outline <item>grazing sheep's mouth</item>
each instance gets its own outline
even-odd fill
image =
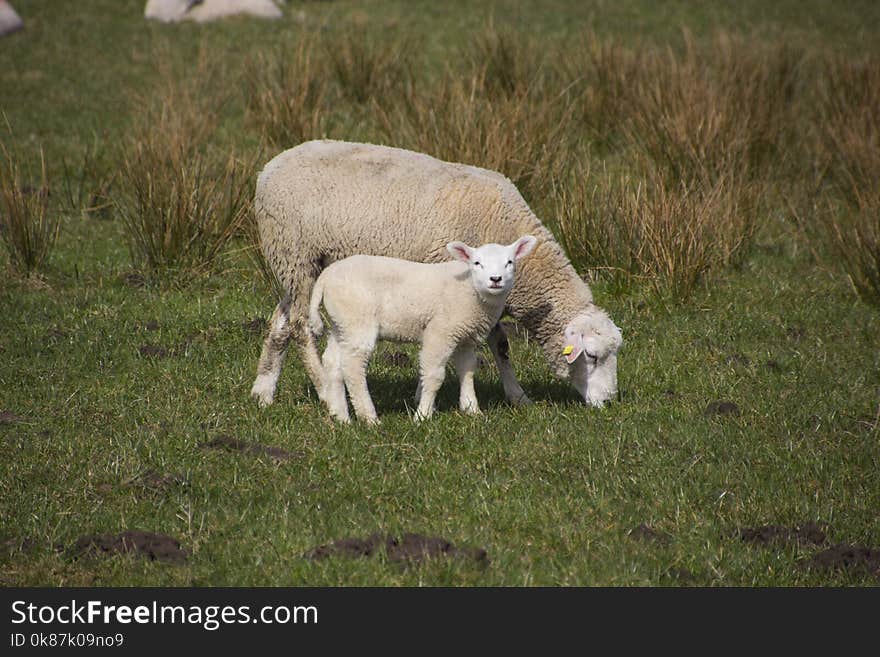
[[[503,289],[503,286],[499,284],[491,284],[490,286],[489,284],[489,289],[495,289],[499,290]]]

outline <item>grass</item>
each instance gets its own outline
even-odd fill
[[[10,268],[19,274],[26,276],[34,275],[43,267],[49,256],[59,233],[61,222],[55,208],[50,205],[49,192],[49,180],[43,153],[41,148],[38,173],[23,170],[22,155],[9,151],[4,145],[2,151],[3,162],[0,171],[0,237],[6,249]]]
[[[880,546],[880,338],[878,310],[853,294],[848,271],[836,264],[824,221],[871,220],[863,179],[845,172],[871,171],[870,133],[847,117],[873,106],[858,93],[859,63],[876,56],[877,9],[872,4],[778,3],[670,3],[664,11],[635,0],[599,10],[578,2],[480,3],[471,12],[430,2],[375,2],[368,17],[357,2],[291,3],[286,13],[306,11],[305,24],[235,21],[209,26],[143,26],[141,2],[96,1],[87,8],[53,9],[38,1],[17,7],[29,28],[5,42],[0,65],[0,103],[31,166],[39,164],[33,144],[43,144],[48,177],[63,209],[63,231],[37,285],[11,276],[0,281],[0,440],[7,455],[0,467],[0,583],[7,585],[877,585],[876,575],[856,569],[822,570],[804,567],[818,548],[789,544],[763,549],[740,541],[737,528],[827,522],[830,542]],[[416,383],[415,348],[383,344],[368,373],[382,426],[337,426],[327,420],[295,355],[287,360],[275,405],[261,411],[248,397],[268,315],[275,303],[274,292],[247,257],[246,222],[182,286],[131,274],[130,235],[120,208],[83,213],[93,196],[123,198],[155,175],[204,175],[190,190],[223,195],[227,154],[267,158],[301,138],[322,135],[412,146],[498,168],[517,179],[625,334],[619,365],[623,402],[600,412],[581,405],[566,384],[554,378],[533,341],[512,340],[513,361],[534,406],[508,407],[490,364],[480,370],[476,388],[486,413],[477,419],[458,414],[452,376],[442,389],[436,418],[416,427],[406,414]],[[394,92],[361,102],[346,93],[322,44],[338,42],[354,24],[375,40],[385,33],[411,37],[423,54]],[[378,559],[310,561],[301,557],[311,546],[376,532],[430,534],[489,551],[489,565],[442,559],[405,567]],[[717,140],[747,139],[732,166],[718,143],[686,145],[696,100],[667,105],[669,131],[658,133],[630,103],[649,75],[668,75],[664,93],[699,92],[719,112]],[[72,559],[64,549],[83,535],[127,530],[163,531],[193,552],[183,566],[124,556]],[[721,32],[731,35],[731,48],[796,52],[795,61],[773,58],[765,69],[720,52],[699,66]],[[298,453],[287,461],[202,447],[222,435]],[[193,92],[201,58],[226,54],[220,84]],[[157,157],[137,170],[136,155],[153,141],[185,144],[185,158]],[[541,62],[507,77],[509,53],[538,50]],[[751,110],[767,102],[774,108],[766,121],[731,115],[731,104]],[[707,415],[707,405],[722,399],[737,404],[739,415]],[[190,89],[189,101],[167,101],[161,130],[146,130],[167,99]],[[629,532],[644,522],[668,539],[639,541]],[[159,488],[141,483],[150,471],[173,476]],[[561,50],[584,34],[597,35],[584,50]],[[777,119],[791,112],[798,124],[794,136]],[[691,259],[670,273],[661,269],[681,254]],[[828,91],[852,78],[848,97]],[[486,62],[472,54],[474,31]],[[527,27],[533,41],[511,39]],[[741,87],[728,76],[751,73]]]

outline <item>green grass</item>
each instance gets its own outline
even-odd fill
[[[0,538],[33,541],[28,550],[1,549],[0,582],[5,585],[596,585],[878,585],[876,576],[859,571],[820,571],[802,567],[817,547],[751,547],[734,536],[737,527],[827,522],[830,541],[880,547],[880,312],[857,299],[839,270],[821,267],[776,215],[762,216],[756,245],[738,268],[722,271],[684,303],[670,305],[638,287],[618,295],[603,281],[593,285],[596,297],[625,332],[619,377],[624,401],[600,412],[580,405],[566,383],[554,379],[535,344],[516,339],[511,348],[523,386],[537,404],[521,410],[506,405],[491,365],[481,369],[476,386],[486,414],[474,419],[454,411],[457,391],[449,376],[434,419],[416,427],[406,413],[417,380],[414,366],[392,367],[381,358],[395,346],[382,346],[369,374],[382,426],[334,426],[319,405],[294,354],[286,362],[275,405],[260,411],[248,396],[263,336],[242,327],[255,317],[268,317],[275,302],[266,285],[241,253],[227,256],[212,274],[181,285],[158,282],[140,288],[125,282],[131,266],[120,218],[69,212],[42,281],[0,278],[0,407],[21,421],[0,424]],[[144,25],[141,1],[98,0],[85,8],[22,0],[15,4],[28,29],[4,41],[0,56],[0,105],[21,142],[42,144],[48,157],[78,162],[97,134],[111,146],[131,129],[130,98],[158,78],[149,54],[168,49],[183,67],[203,48],[241,56],[269,42],[279,29],[296,36],[299,26],[236,21],[204,27]],[[817,49],[876,49],[879,11],[873,3],[664,3],[662,12],[649,2],[588,3],[549,0],[543,3],[289,2],[287,16],[303,8],[309,21],[361,22],[379,33],[391,24],[423,43],[424,70],[443,70],[443,60],[487,21],[532,29],[537,39],[563,40],[584,27],[634,43],[642,39],[678,44],[682,24],[701,38],[717,27],[778,35]],[[301,556],[313,545],[374,532],[431,534],[489,551],[488,566],[443,559],[404,568],[380,559],[309,561]],[[53,546],[71,546],[80,535],[121,532],[129,528],[167,533],[193,552],[184,566],[131,557],[73,558]],[[201,444],[222,435],[302,453],[288,461],[202,448]],[[221,137],[243,149],[260,141],[242,107],[226,107]],[[136,482],[147,471],[180,475],[185,482],[152,492]],[[637,541],[627,533],[644,522],[669,537],[666,542]],[[708,417],[703,409],[717,399],[734,401],[741,415]],[[142,356],[144,345],[164,347],[167,357]],[[339,137],[357,136],[363,125],[355,118]]]

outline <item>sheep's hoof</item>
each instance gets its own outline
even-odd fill
[[[509,402],[514,406],[518,407],[532,405],[534,402],[523,393],[522,395],[513,398],[509,398]]]
[[[254,383],[250,394],[258,403],[261,408],[265,408],[273,403],[274,395],[274,387],[267,381],[258,377]]]

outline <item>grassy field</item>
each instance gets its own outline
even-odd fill
[[[57,586],[384,585],[878,585],[880,539],[880,311],[870,281],[870,243],[877,220],[876,160],[870,98],[860,80],[880,79],[880,6],[872,2],[481,2],[377,1],[287,2],[282,23],[236,20],[207,26],[146,24],[141,0],[97,0],[87,3],[16,0],[27,29],[0,41],[0,100],[4,154],[21,163],[22,185],[41,186],[40,149],[47,163],[48,206],[61,226],[46,263],[27,276],[8,258],[0,282],[0,584]],[[533,406],[506,405],[487,351],[476,387],[486,413],[478,419],[458,414],[452,376],[444,384],[435,418],[417,427],[408,416],[417,376],[413,346],[381,345],[368,375],[382,426],[331,424],[294,354],[287,361],[274,405],[261,411],[248,395],[275,296],[249,254],[247,217],[236,215],[206,262],[156,266],[132,235],[132,196],[146,175],[178,171],[198,157],[208,181],[222,174],[232,151],[248,172],[299,139],[322,135],[413,147],[502,169],[516,181],[537,213],[552,227],[625,337],[619,362],[622,402],[600,411],[585,407],[566,383],[555,379],[536,345],[520,334],[512,340],[512,359]],[[445,557],[399,562],[387,557],[308,559],[312,547],[375,534],[440,536],[461,548],[484,548],[488,558]],[[152,531],[176,538],[188,553],[182,564],[128,555],[76,555],[80,536]],[[686,109],[715,106],[722,96],[733,110],[774,107],[768,117],[719,112],[709,133]],[[633,72],[628,84],[569,70],[587,57]],[[711,94],[668,99],[647,84],[651,77]],[[864,133],[823,133],[828,116],[855,128],[868,111]],[[742,540],[765,525],[779,528],[776,540]],[[821,542],[796,531],[811,522],[823,528]],[[872,550],[849,560],[841,545]],[[866,253],[867,269],[840,258]],[[851,226],[868,226],[853,247]],[[608,48],[590,51],[586,40],[604,40]],[[676,217],[699,216],[698,230]]]

